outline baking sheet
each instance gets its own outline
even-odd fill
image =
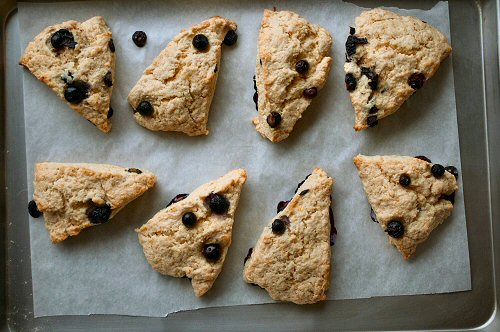
[[[452,66],[450,58],[445,61],[436,75],[396,114],[383,120],[379,126],[360,134],[353,131],[353,113],[343,81],[344,42],[350,26],[362,9],[347,3],[319,1],[313,6],[298,1],[245,3],[191,1],[173,4],[158,2],[138,3],[130,2],[110,3],[18,4],[22,47],[47,25],[70,19],[84,20],[95,15],[104,15],[113,32],[118,57],[112,104],[114,111],[112,132],[107,135],[101,133],[63,103],[28,72],[23,74],[29,192],[32,196],[32,163],[45,160],[67,162],[101,162],[148,169],[158,174],[158,185],[123,210],[108,224],[87,230],[57,246],[51,245],[42,220],[30,220],[34,310],[35,317],[51,315],[108,314],[164,316],[171,312],[204,307],[272,302],[265,291],[245,284],[241,276],[243,260],[249,247],[253,246],[262,229],[274,215],[276,202],[290,198],[297,183],[316,166],[321,166],[336,179],[333,208],[339,236],[332,252],[332,269],[329,299],[359,298],[386,295],[421,294],[470,290],[470,272],[462,190],[457,194],[454,213],[418,250],[415,259],[405,263],[397,251],[389,245],[380,227],[369,219],[369,207],[351,158],[358,153],[424,155],[443,164],[460,165]],[[164,46],[184,27],[188,27],[212,15],[226,16],[238,22],[239,41],[234,48],[224,47],[221,71],[209,121],[210,136],[204,137],[187,137],[181,134],[151,132],[136,125],[125,97],[144,69]],[[187,280],[162,276],[149,268],[133,230],[145,222],[177,193],[187,192],[235,167],[246,167],[249,176],[236,217],[232,243],[222,272],[211,291],[201,299],[195,297]],[[334,39],[332,54],[334,61],[329,81],[286,141],[274,145],[260,137],[249,120],[256,114],[252,98],[257,36],[263,8],[292,9],[330,30]],[[398,12],[417,16],[437,27],[449,37],[448,5],[440,1],[429,11],[415,10]],[[135,30],[145,30],[148,35],[148,45],[140,50],[130,40]]]

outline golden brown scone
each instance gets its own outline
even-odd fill
[[[19,62],[40,80],[46,84],[73,109],[79,113],[103,132],[109,132],[111,128],[111,122],[110,101],[115,70],[115,50],[112,38],[112,34],[102,17],[96,16],[84,22],[69,21],[47,27],[29,43]]]
[[[450,168],[445,168],[438,164],[432,164],[425,160],[416,157],[396,156],[369,156],[357,155],[354,160],[370,204],[382,228],[388,235],[389,242],[399,250],[405,259],[409,259],[414,253],[418,244],[424,242],[435,228],[446,220],[451,214],[453,209],[454,193],[458,190],[457,181]],[[456,168],[452,167],[456,175]]]
[[[354,129],[358,131],[376,125],[379,120],[397,111],[400,107],[415,91],[423,86],[425,81],[431,78],[437,70],[444,59],[448,57],[452,50],[445,36],[439,31],[425,22],[417,18],[408,16],[400,16],[392,12],[381,9],[374,9],[362,13],[356,20],[356,29],[351,28],[350,35],[346,42],[346,62],[344,66],[346,87],[350,92],[351,99],[355,113],[355,124]]]
[[[243,186],[246,180],[246,172],[242,168],[230,172],[218,179],[205,184],[197,188],[189,195],[185,194],[177,195],[166,208],[160,211],[144,225],[136,230],[146,258],[153,269],[165,275],[189,278],[196,296],[202,296],[210,289],[221,271],[231,240],[235,213]]]

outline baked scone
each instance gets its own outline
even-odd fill
[[[288,137],[292,131],[295,124],[300,118],[318,92],[325,84],[331,67],[332,59],[329,55],[332,44],[332,38],[327,30],[317,25],[312,24],[294,12],[265,10],[263,16],[258,42],[258,55],[256,61],[256,75],[255,80],[257,91],[253,99],[257,101],[259,115],[253,119],[257,131],[273,142],[278,142]]]
[[[354,158],[354,163],[358,169],[367,197],[377,219],[383,229],[388,235],[389,242],[399,250],[405,259],[409,259],[414,253],[418,244],[426,240],[434,229],[448,218],[453,211],[454,194],[458,189],[456,178],[458,174],[457,169],[453,166],[444,167],[438,164],[433,164],[426,157],[388,156],[367,156],[359,155]]]
[[[346,43],[346,62],[344,66],[346,87],[350,94],[355,113],[355,130],[359,131],[376,125],[379,120],[397,111],[404,102],[417,90],[423,87],[425,81],[431,78],[437,70],[443,60],[448,57],[452,50],[445,36],[439,31],[427,23],[417,18],[408,16],[400,16],[392,12],[381,9],[375,9],[363,12],[356,20],[356,28],[351,28]]]
[[[211,103],[215,90],[218,74],[220,69],[221,47],[222,43],[229,45],[235,44],[237,37],[235,31],[237,27],[236,22],[217,16],[204,21],[178,34],[155,59],[151,65],[144,71],[143,75],[129,93],[128,100],[134,111],[135,120],[142,126],[154,131],[172,131],[183,132],[190,136],[208,135],[207,122]]]
[[[71,236],[76,236],[85,228],[108,222],[112,218],[126,205],[141,195],[155,184],[156,180],[155,175],[147,171],[134,168],[125,168],[117,166],[102,164],[76,163],[61,163],[45,162],[35,164],[34,183],[34,200],[29,203],[29,213],[35,217],[43,213],[46,227],[50,234],[51,242],[56,243],[60,242]]]
[[[185,277],[190,279],[195,295],[199,297],[205,294],[212,286],[221,271],[231,240],[235,213],[243,186],[246,180],[246,172],[242,168],[230,172],[218,179],[202,185],[189,194],[181,194],[176,196],[165,209],[161,210],[145,224],[136,230],[146,258],[150,265],[161,274],[177,277]]]
[[[115,49],[112,38],[112,34],[102,16],[96,16],[84,22],[69,21],[47,27],[29,43],[19,62],[40,80],[46,84],[73,109],[79,113],[103,132],[109,132],[111,128],[110,118],[112,114],[110,107],[110,101],[115,70]]]
[[[250,250],[245,263],[243,275],[245,281],[259,286],[267,291],[273,300],[288,301],[298,304],[311,304],[326,299],[326,293],[329,287],[330,277],[330,215],[331,195],[333,180],[322,170],[317,168],[299,186],[296,193],[289,203],[273,219],[265,228],[254,248]]]

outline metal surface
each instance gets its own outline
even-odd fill
[[[174,314],[166,318],[155,318],[106,315],[32,318],[31,272],[26,191],[26,171],[21,71],[17,64],[21,51],[18,38],[19,33],[14,1],[4,0],[0,3],[1,31],[1,65],[0,96],[4,112],[0,122],[4,134],[0,143],[4,151],[0,160],[5,176],[0,182],[6,189],[0,200],[0,211],[4,216],[0,229],[0,259],[5,268],[4,280],[0,288],[1,327],[6,330],[22,331],[29,330],[105,330],[112,329],[129,331],[158,330],[186,331],[193,330],[244,331],[273,330],[299,331],[312,330],[469,330],[500,331],[500,315],[497,311],[498,293],[494,277],[500,275],[500,116],[498,0],[473,1],[463,0],[449,0],[455,82],[463,177],[472,278],[472,291],[448,294],[412,296],[384,297],[368,299],[333,301],[310,306],[299,306],[287,304],[273,304],[205,309]],[[396,5],[407,8],[426,8],[432,5],[432,1],[362,1],[352,1],[371,8],[380,5]]]

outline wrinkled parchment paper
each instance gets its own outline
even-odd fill
[[[451,59],[445,61],[435,76],[395,114],[383,120],[377,127],[357,134],[352,128],[354,115],[343,80],[344,43],[355,18],[363,9],[351,4],[334,1],[285,1],[277,3],[253,1],[193,1],[179,2],[150,1],[90,2],[47,4],[19,3],[19,17],[22,48],[46,26],[71,19],[82,21],[96,15],[104,16],[113,33],[117,59],[112,105],[114,111],[112,131],[106,136],[61,101],[44,85],[23,69],[24,96],[29,194],[32,198],[33,163],[42,161],[107,163],[147,169],[158,175],[157,186],[127,206],[108,224],[88,229],[58,245],[51,244],[42,218],[30,220],[34,310],[36,316],[61,315],[110,314],[164,316],[172,312],[212,306],[225,306],[273,302],[264,290],[246,284],[242,278],[243,259],[275,212],[277,201],[290,199],[297,184],[316,166],[324,168],[336,181],[333,191],[333,203],[338,239],[332,250],[332,271],[328,299],[348,299],[378,296],[453,292],[471,289],[468,248],[462,189],[457,193],[454,213],[418,250],[414,259],[407,263],[388,242],[379,225],[370,221],[370,208],[351,158],[359,153],[375,154],[425,155],[439,164],[460,166],[453,75]],[[205,137],[189,137],[182,134],[151,132],[136,124],[126,98],[129,91],[152,60],[181,29],[195,24],[213,15],[228,17],[238,23],[239,42],[233,47],[224,47],[220,76],[209,119],[210,134]],[[248,179],[237,211],[232,243],[222,272],[211,291],[202,298],[195,298],[188,280],[163,276],[153,270],[146,261],[134,230],[148,220],[176,194],[186,192],[237,167],[248,170]],[[332,55],[334,60],[328,83],[306,112],[287,141],[273,144],[261,137],[254,129],[250,119],[257,114],[252,100],[257,37],[263,9],[275,6],[280,10],[292,10],[331,31],[334,41]],[[429,10],[395,10],[401,13],[418,16],[450,36],[447,2],[440,2]],[[147,46],[138,49],[130,39],[135,30],[144,30],[148,36]]]

